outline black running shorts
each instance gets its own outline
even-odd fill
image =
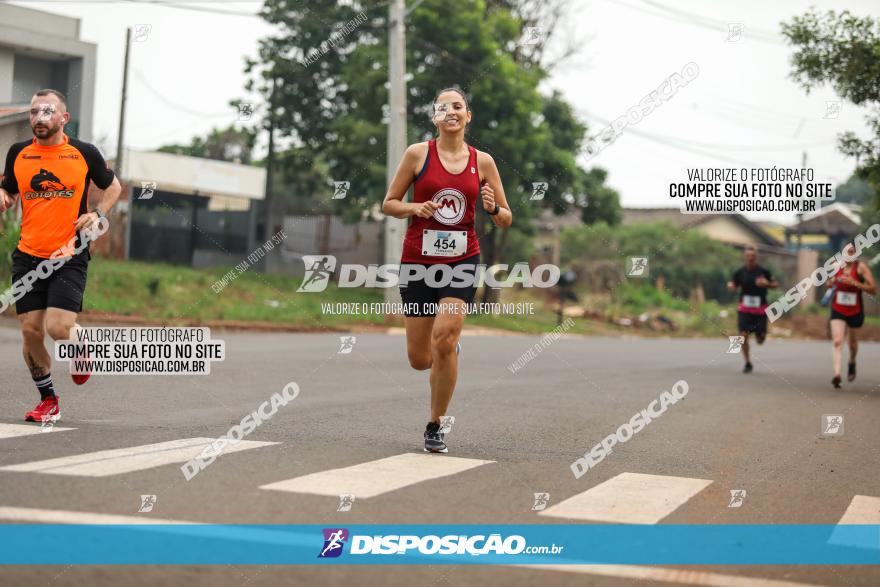
[[[740,333],[753,333],[760,337],[766,337],[768,321],[766,314],[755,314],[743,312],[738,312],[738,328]]]
[[[476,285],[464,286],[451,284],[434,287],[426,283],[426,279],[417,279],[400,285],[400,291],[405,317],[430,317],[436,315],[436,305],[444,298],[455,298],[463,300],[468,304],[472,304],[476,291]],[[405,266],[420,266],[426,269],[434,265],[446,265],[453,269],[462,265],[472,266],[471,275],[475,274],[479,264],[480,254],[468,258],[449,263],[425,264],[401,263],[400,273],[403,274]]]
[[[840,313],[832,309],[831,312],[830,320],[844,320],[849,328],[859,328],[863,325],[865,317],[864,311],[863,311],[856,315],[848,316]]]
[[[30,284],[28,291],[16,301],[16,310],[18,314],[53,307],[79,313],[82,309],[82,303],[86,286],[88,262],[90,257],[88,250],[84,250],[46,276],[46,270],[35,273],[37,277],[34,281],[27,280]],[[27,275],[36,270],[45,259],[32,256],[15,249],[12,254],[12,272],[13,294],[20,291]]]

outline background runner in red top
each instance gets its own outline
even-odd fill
[[[862,289],[854,285],[850,285],[835,279],[835,291],[831,305],[832,310],[845,316],[856,316],[862,312]],[[841,267],[836,275],[837,278],[847,275],[856,282],[862,281],[858,274],[858,270],[859,262],[854,262],[849,268],[845,267]]]
[[[432,200],[440,206],[430,218],[411,217],[409,226],[405,235],[401,263],[447,263],[470,257],[480,252],[479,243],[475,230],[475,214],[476,204],[480,196],[480,181],[475,148],[468,146],[469,156],[468,164],[460,174],[452,174],[445,169],[438,155],[435,139],[428,142],[428,152],[425,167],[414,183],[413,198],[414,204]],[[465,252],[452,256],[438,256],[426,254],[422,244],[426,230],[444,232],[458,231],[467,233],[467,243]]]

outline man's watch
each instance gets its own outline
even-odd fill
[[[97,207],[91,211],[98,215],[99,220],[102,219],[106,219],[106,215]]]
[[[501,208],[500,208],[499,204],[496,203],[494,210],[492,212],[488,212],[489,215],[497,215],[500,211]]]

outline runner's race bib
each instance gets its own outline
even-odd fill
[[[466,231],[451,231],[423,230],[422,254],[428,256],[451,257],[460,256],[466,253],[468,247]]]
[[[857,294],[854,292],[837,292],[837,304],[844,306],[853,306],[857,305]]]
[[[742,303],[744,307],[749,308],[761,308],[761,297],[752,295],[743,295],[742,299]]]

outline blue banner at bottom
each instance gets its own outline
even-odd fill
[[[415,564],[559,564],[722,565],[880,565],[880,525],[411,525],[231,525],[195,524],[91,525],[38,525],[0,524],[0,565],[62,565],[190,565]]]

